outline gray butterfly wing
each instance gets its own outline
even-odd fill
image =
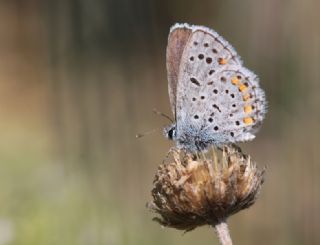
[[[204,118],[206,115],[211,105],[215,110],[214,116],[212,118],[215,120],[208,119],[203,130],[202,140],[207,141],[213,141],[218,144],[231,143],[250,140],[254,138],[254,134],[260,126],[266,112],[265,105],[265,94],[259,86],[259,82],[257,76],[246,68],[235,65],[226,65],[223,70],[219,70],[213,79],[213,90],[207,87],[208,93],[208,98],[209,106],[205,109]]]
[[[177,28],[174,26],[170,29],[170,33],[168,39],[168,43],[166,53],[166,62],[168,80],[168,84],[169,96],[171,107],[174,116],[175,118],[176,100],[176,94],[178,79],[179,68],[180,66],[182,54],[186,44],[192,32],[192,30],[186,27]]]
[[[251,72],[242,66],[241,60],[231,45],[215,32],[207,28],[198,26],[188,26],[192,29],[192,33],[185,47],[182,55],[178,78],[176,104],[177,137],[178,145],[194,150],[196,141],[204,145],[213,144],[222,144],[249,140],[254,138],[254,133],[264,117],[265,111],[265,104],[264,92],[260,89],[257,77]]]

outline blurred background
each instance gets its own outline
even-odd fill
[[[320,43],[319,14],[320,2],[315,0],[262,1],[248,0],[237,1],[145,0],[68,0],[44,1],[2,0],[0,6],[0,244],[81,244],[107,245],[138,244],[218,244],[211,227],[203,227],[186,234],[172,229],[163,229],[152,220],[153,215],[144,206],[151,198],[150,192],[155,171],[172,145],[159,132],[137,140],[135,134],[166,125],[166,120],[151,113],[154,108],[170,115],[165,64],[165,52],[169,27],[178,21],[209,26],[226,38],[243,58],[245,65],[259,75],[269,102],[269,113],[256,140],[241,145],[245,151],[251,154],[260,167],[267,166],[266,180],[257,203],[251,208],[236,215],[229,222],[234,244],[320,244],[320,177],[319,151],[320,147]]]

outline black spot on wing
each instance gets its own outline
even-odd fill
[[[195,84],[196,86],[200,86],[200,84],[198,80],[196,78],[192,77],[190,79],[191,83]]]

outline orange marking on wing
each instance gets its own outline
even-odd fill
[[[238,84],[240,80],[236,77],[233,77],[231,80],[232,84],[236,85],[237,84]]]
[[[248,105],[244,107],[244,111],[245,113],[249,113],[252,112],[252,106],[250,105]]]
[[[244,84],[240,84],[239,86],[239,90],[242,92],[246,90],[247,88],[248,87]]]
[[[243,120],[245,124],[252,124],[254,122],[253,119],[254,118],[248,117],[246,118],[243,119]]]
[[[250,99],[250,94],[247,94],[243,96],[243,100],[246,101]]]
[[[219,58],[218,61],[218,62],[220,65],[224,65],[227,64],[227,60],[223,58]]]

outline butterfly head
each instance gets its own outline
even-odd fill
[[[176,138],[176,125],[175,123],[170,125],[169,125],[164,128],[163,132],[165,137],[166,137],[171,140],[175,140]]]

